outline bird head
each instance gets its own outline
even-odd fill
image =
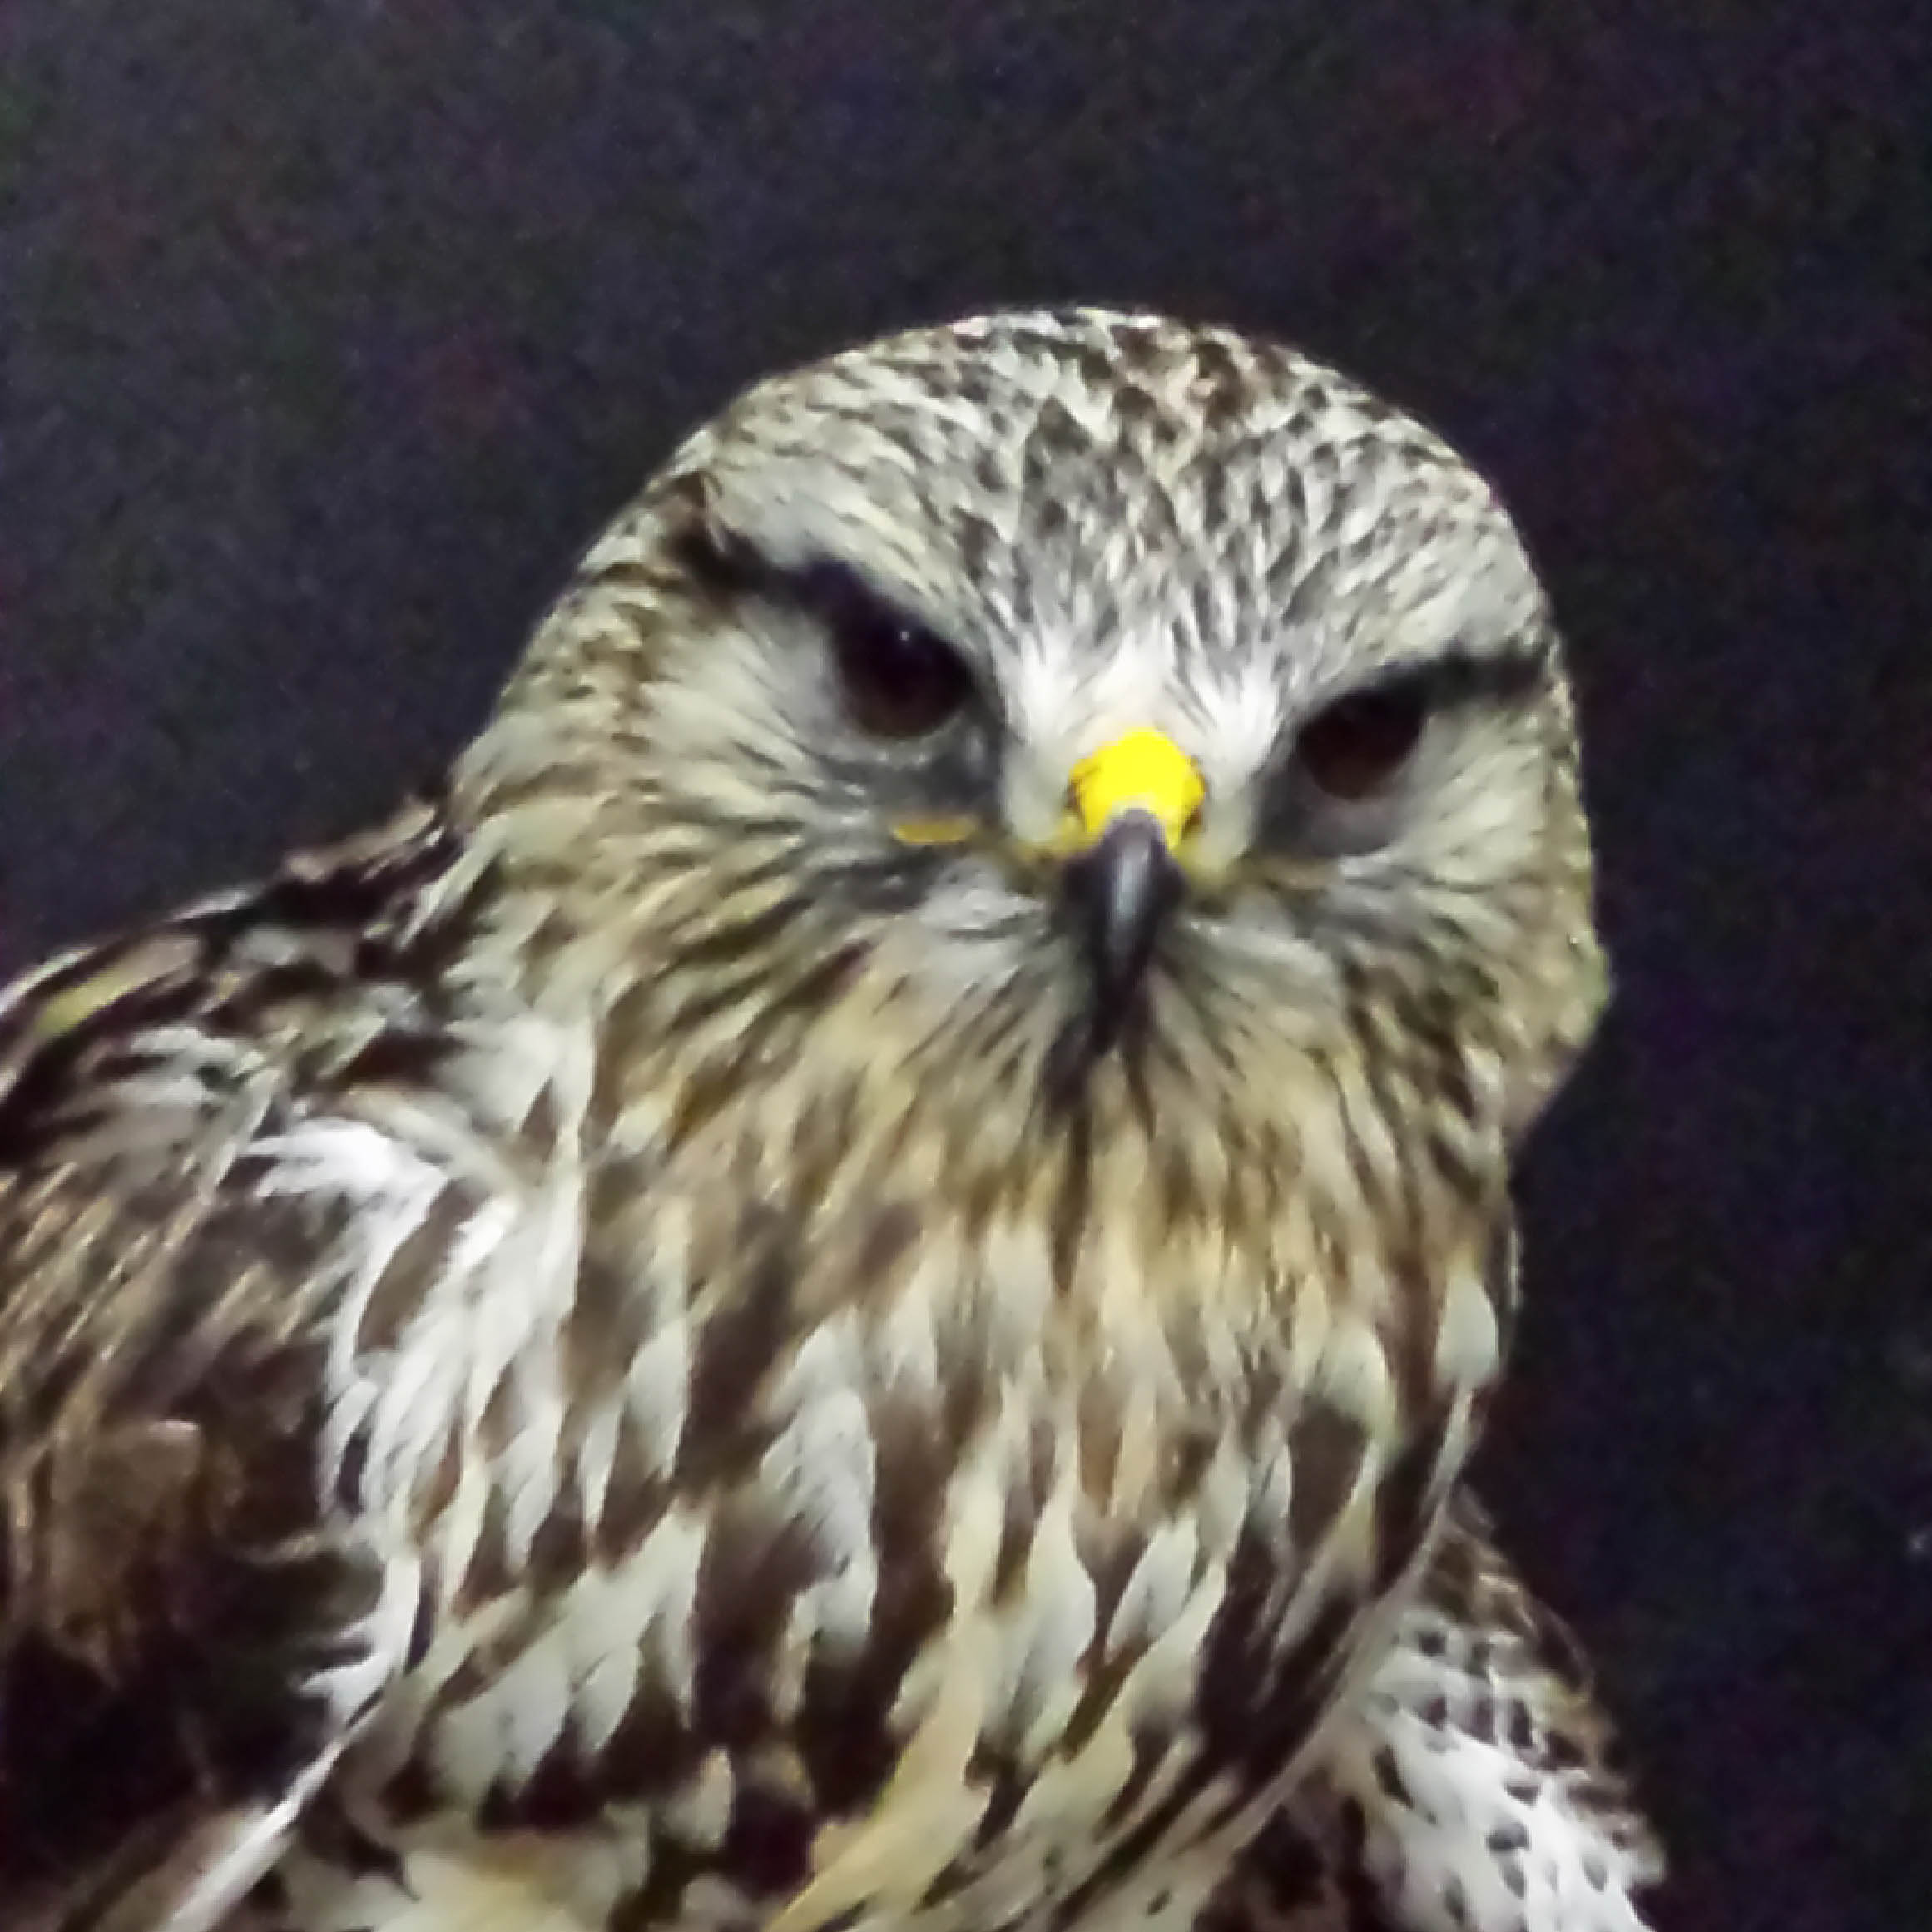
[[[502,864],[517,951],[550,1000],[589,1002],[698,1115],[755,1091],[796,1122],[858,1089],[891,1088],[901,1130],[944,1107],[953,1147],[1021,1145],[1041,1122],[1110,1107],[1152,1142],[1185,1122],[1191,1141],[1256,1145],[1318,1087],[1353,1145],[1437,1132],[1445,1109],[1465,1145],[1503,1146],[1535,1113],[1592,1025],[1603,992],[1569,701],[1546,602],[1513,526],[1483,481],[1427,430],[1311,360],[1230,333],[1138,315],[1007,314],[896,337],[759,384],[691,438],[589,552],[463,771],[458,793]]]

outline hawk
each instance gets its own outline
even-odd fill
[[[999,315],[906,334],[755,386],[689,440],[591,549],[448,782],[365,838],[27,977],[0,1004],[0,1923],[48,1932],[973,1932],[1344,1927],[1624,1932],[1657,1865],[1578,1662],[1498,1554],[1459,1482],[1513,1325],[1512,1154],[1589,1033],[1604,992],[1569,699],[1545,596],[1490,490],[1429,432],[1312,360],[1214,327],[1087,310]]]

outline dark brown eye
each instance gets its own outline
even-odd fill
[[[930,631],[883,603],[845,570],[821,565],[808,572],[805,598],[825,626],[846,706],[855,724],[871,735],[895,741],[922,736],[936,730],[964,709],[973,694],[973,676],[959,653]]]
[[[1360,800],[1376,792],[1396,777],[1417,746],[1428,719],[1429,709],[1424,692],[1413,684],[1361,692],[1341,698],[1319,712],[1303,727],[1296,741],[1296,758],[1304,772],[1323,793],[1343,800]]]

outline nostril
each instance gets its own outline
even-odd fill
[[[1070,776],[1073,806],[1088,839],[1096,839],[1122,814],[1143,813],[1158,826],[1170,847],[1175,846],[1196,821],[1205,797],[1205,783],[1198,766],[1169,736],[1150,727],[1137,727],[1121,735],[1077,764]]]

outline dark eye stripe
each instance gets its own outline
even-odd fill
[[[1295,733],[1295,763],[1330,798],[1366,798],[1395,780],[1419,745],[1431,718],[1478,703],[1513,703],[1533,689],[1548,661],[1543,651],[1477,652],[1460,649],[1398,669],[1342,694],[1301,721]]]
[[[1394,667],[1381,676],[1370,679],[1349,695],[1365,695],[1409,687],[1431,713],[1474,704],[1511,705],[1526,697],[1547,677],[1550,666],[1550,651],[1542,643],[1524,643],[1492,651],[1478,651],[1458,646],[1417,663]]]
[[[930,628],[893,604],[848,564],[825,557],[790,567],[779,565],[738,537],[694,526],[678,540],[678,555],[696,581],[716,595],[755,597],[797,611],[820,628],[830,646],[848,711],[860,729],[879,738],[907,739],[927,736],[966,708],[977,695],[976,680],[962,656]]]
[[[1319,850],[1353,850],[1378,841],[1386,814],[1432,721],[1467,710],[1513,709],[1546,685],[1553,666],[1550,646],[1542,639],[1488,653],[1456,647],[1430,659],[1390,667],[1298,716],[1277,755],[1264,814],[1268,838]],[[1346,808],[1338,818],[1330,808]]]
[[[1550,671],[1551,654],[1548,646],[1538,642],[1488,652],[1454,647],[1430,658],[1390,668],[1335,695],[1315,711],[1295,720],[1286,749],[1290,757],[1313,729],[1337,716],[1345,721],[1354,712],[1366,726],[1372,723],[1380,736],[1392,741],[1398,713],[1412,713],[1419,725],[1429,718],[1469,706],[1509,706],[1520,703],[1543,684]]]

